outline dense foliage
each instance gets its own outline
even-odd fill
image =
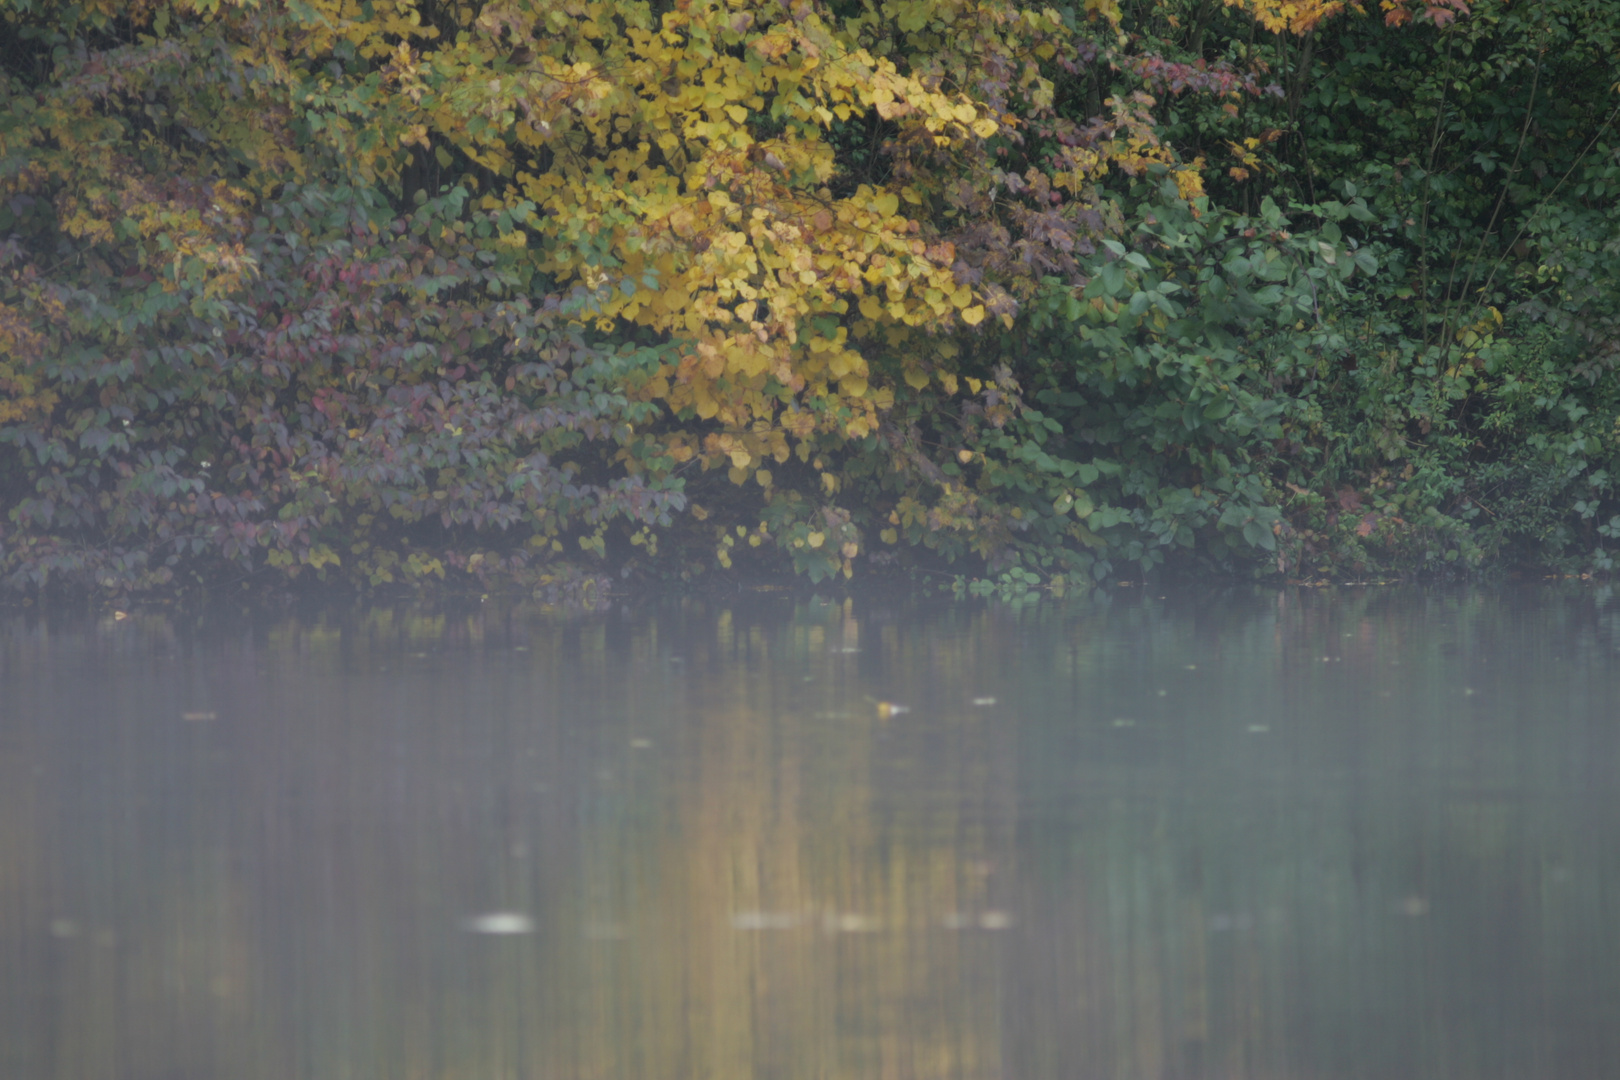
[[[1018,589],[1178,565],[1293,577],[1514,565],[1607,570],[1620,539],[1620,211],[1619,11],[1578,1],[1158,0],[1037,9],[1008,0],[80,0],[0,0],[0,577],[9,587],[141,588],[304,577],[368,584],[445,578],[544,585],[597,565],[684,577],[718,568],[790,566],[817,579],[879,567],[935,568]]]

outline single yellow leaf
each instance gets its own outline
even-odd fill
[[[961,315],[963,322],[970,326],[975,326],[982,322],[986,315],[985,308],[981,305],[974,305],[962,310]]]
[[[873,200],[872,207],[875,211],[884,217],[891,217],[897,212],[899,205],[899,199],[897,195],[891,192],[887,192]]]

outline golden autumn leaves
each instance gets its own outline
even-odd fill
[[[587,309],[605,330],[629,322],[686,342],[685,355],[643,389],[681,414],[715,421],[733,433],[730,441],[714,434],[702,447],[709,459],[782,455],[781,432],[802,438],[819,429],[857,438],[873,431],[893,392],[876,384],[858,340],[882,331],[926,330],[982,322],[985,308],[954,274],[951,244],[927,240],[913,213],[925,200],[916,190],[864,185],[837,197],[831,188],[838,170],[832,129],[869,114],[908,128],[940,151],[983,141],[1014,122],[958,94],[947,94],[839,36],[813,12],[769,25],[769,13],[691,4],[664,15],[657,30],[632,28],[624,35],[622,56],[601,61],[619,74],[598,108],[553,125],[559,141],[580,148],[580,157],[558,155],[547,173],[519,175],[526,195],[542,205],[567,204],[573,218],[556,231],[547,269],[588,289]]]
[[[638,326],[680,344],[681,356],[639,389],[681,418],[711,422],[700,442],[686,430],[671,436],[671,451],[747,475],[737,460],[785,459],[788,438],[869,436],[893,401],[894,388],[874,371],[874,351],[907,354],[905,381],[925,384],[942,355],[940,337],[1013,316],[961,268],[940,195],[948,180],[971,174],[989,184],[989,141],[1015,133],[1021,120],[1008,105],[975,100],[944,77],[869,51],[858,32],[811,5],[682,2],[655,18],[647,5],[617,0],[583,3],[547,2],[488,6],[471,34],[412,65],[413,95],[432,114],[434,131],[509,180],[485,200],[493,206],[529,201],[543,209],[529,225],[542,268],[575,293],[581,318],[607,333]],[[936,5],[928,15],[968,53],[986,39],[1008,55],[1051,56],[1067,31],[1058,13],[960,2]],[[933,167],[905,181],[849,184],[838,143],[844,129],[885,124],[888,140]],[[1175,164],[1168,149],[1127,138],[1070,158],[1049,186],[1081,199],[1117,157],[1134,171],[1150,161]],[[1050,102],[1051,84],[1031,62],[1022,74],[1020,101]],[[500,64],[521,36],[523,64],[492,79],[473,76]]]
[[[752,460],[781,457],[786,440],[862,438],[876,431],[902,379],[911,386],[952,384],[950,337],[1012,320],[1017,303],[993,280],[966,268],[954,237],[965,229],[997,227],[1000,200],[1033,187],[1079,207],[1108,170],[1169,166],[1185,193],[1197,194],[1199,180],[1130,118],[1137,104],[1116,104],[1120,130],[1089,147],[1067,147],[1049,176],[1001,178],[993,154],[1053,102],[1050,64],[1080,38],[1059,12],[997,2],[884,0],[843,16],[807,0],[679,0],[667,9],[638,0],[497,0],[482,4],[404,0],[313,0],[276,20],[244,0],[179,0],[174,9],[213,24],[265,86],[288,90],[312,131],[340,143],[358,178],[398,179],[412,155],[428,158],[477,191],[481,210],[521,217],[520,226],[490,243],[528,247],[535,267],[572,295],[578,319],[604,333],[644,332],[676,344],[680,355],[635,391],[667,406],[681,426],[669,439],[671,452],[724,466],[743,448]],[[283,142],[247,148],[253,172],[231,194],[262,191],[303,172],[300,152]],[[152,223],[184,239],[175,256],[204,261],[216,248],[188,239],[187,220]],[[358,56],[373,70],[358,82],[305,59]],[[868,154],[896,153],[906,166],[869,161],[853,176],[848,149],[858,142]],[[985,209],[964,210],[951,189],[965,182]],[[927,39],[927,51],[889,36],[890,24]],[[227,287],[252,267],[209,266]],[[1091,4],[1084,18],[1114,23],[1117,7]]]

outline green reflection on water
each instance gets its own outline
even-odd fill
[[[517,611],[422,616],[385,610],[263,624],[135,618],[90,625],[0,623],[0,1077],[99,1080],[238,1078],[816,1077],[1511,1078],[1604,1075],[1620,1062],[1617,866],[1615,606],[1593,593],[1347,591],[1096,597],[1059,607],[905,609],[847,602],[696,603],[568,620]]]

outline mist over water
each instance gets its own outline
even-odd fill
[[[437,616],[385,609],[283,618],[0,619],[0,1076],[22,1080],[521,1078],[1163,1078],[1167,1080],[1461,1080],[1601,1077],[1620,1069],[1620,603],[1593,589],[1492,591],[1388,589],[1145,594],[1139,589],[1025,608],[766,598],[650,605],[573,618],[520,609]]]

